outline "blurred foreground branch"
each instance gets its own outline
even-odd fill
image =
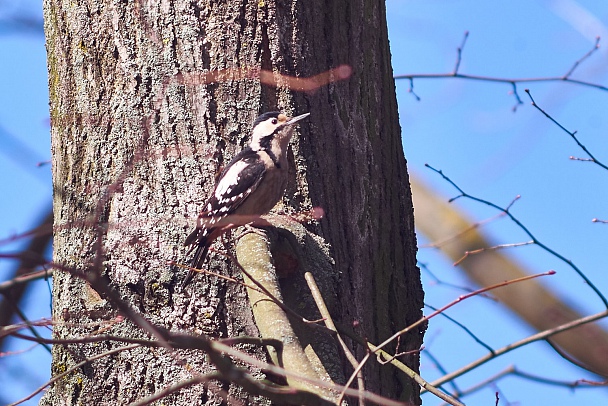
[[[474,223],[446,202],[446,199],[437,195],[412,176],[411,180],[416,216],[416,228],[432,241],[443,240],[450,236],[459,235],[444,242],[439,248],[454,261],[460,260],[466,252],[495,246],[479,232]],[[525,284],[509,285],[493,292],[496,297],[535,329],[542,331],[577,320],[583,317],[537,281],[530,281]],[[589,370],[604,377],[608,376],[608,365],[605,361],[605,355],[608,350],[608,333],[595,324],[588,323],[572,330],[561,332],[550,339],[571,355]],[[506,280],[516,279],[529,274],[523,268],[495,250],[489,249],[469,257],[460,263],[461,269],[476,283],[481,286],[488,286]]]

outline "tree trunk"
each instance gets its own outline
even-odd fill
[[[422,291],[415,261],[416,250],[412,204],[398,120],[383,1],[373,0],[319,2],[228,1],[97,2],[44,0],[48,58],[54,185],[54,260],[59,268],[54,274],[54,339],[64,339],[107,335],[151,339],[151,331],[116,306],[116,297],[151,323],[173,332],[186,332],[216,338],[259,335],[244,287],[214,276],[198,275],[185,291],[178,288],[187,271],[168,265],[169,259],[184,263],[184,240],[213,185],[215,175],[248,140],[252,121],[260,112],[278,109],[291,113],[312,113],[293,140],[293,176],[284,200],[286,212],[322,206],[326,217],[308,230],[329,244],[335,271],[332,315],[345,326],[357,323],[356,332],[376,345],[421,316]],[[200,351],[139,347],[99,358],[55,382],[40,404],[128,404],[214,368]],[[237,385],[215,382],[190,386],[163,399],[165,404],[218,404],[224,396],[255,405],[268,401]],[[373,362],[364,367],[366,389],[391,398],[419,403],[418,386],[390,366]],[[124,345],[108,340],[53,346],[52,374],[56,375],[93,356]],[[316,75],[341,65],[350,65],[353,76],[304,93],[296,91],[284,75],[303,77]],[[208,269],[240,279],[240,270],[221,254],[212,253]],[[398,351],[415,350],[422,344],[422,330],[402,338]],[[278,86],[262,85],[257,69],[272,71]],[[265,349],[243,344],[236,346],[266,361]],[[418,353],[400,357],[417,370]],[[358,360],[367,350],[352,342]],[[342,374],[348,378],[353,368],[343,361]],[[111,291],[99,292],[90,286],[107,286]],[[254,377],[264,377],[263,372],[250,368]]]

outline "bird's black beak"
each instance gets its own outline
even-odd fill
[[[305,118],[309,116],[310,114],[311,113],[306,113],[292,118],[284,124],[287,125],[292,125]]]

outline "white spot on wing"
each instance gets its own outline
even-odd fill
[[[233,188],[237,185],[240,178],[240,174],[248,164],[242,161],[240,161],[233,164],[220,180],[216,188],[215,192],[215,196],[217,200],[221,202],[223,200],[223,196],[231,192]]]

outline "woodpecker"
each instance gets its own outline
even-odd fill
[[[250,144],[234,157],[220,174],[212,194],[205,204],[203,212],[198,217],[195,230],[186,238],[184,245],[190,247],[188,255],[195,251],[189,266],[193,268],[200,268],[205,260],[211,244],[223,231],[234,226],[230,217],[243,216],[258,216],[268,213],[281,199],[287,185],[288,175],[287,149],[296,123],[310,115],[310,112],[291,118],[281,112],[275,111],[262,114],[254,121]],[[194,272],[190,271],[183,283],[182,288],[192,279]]]

